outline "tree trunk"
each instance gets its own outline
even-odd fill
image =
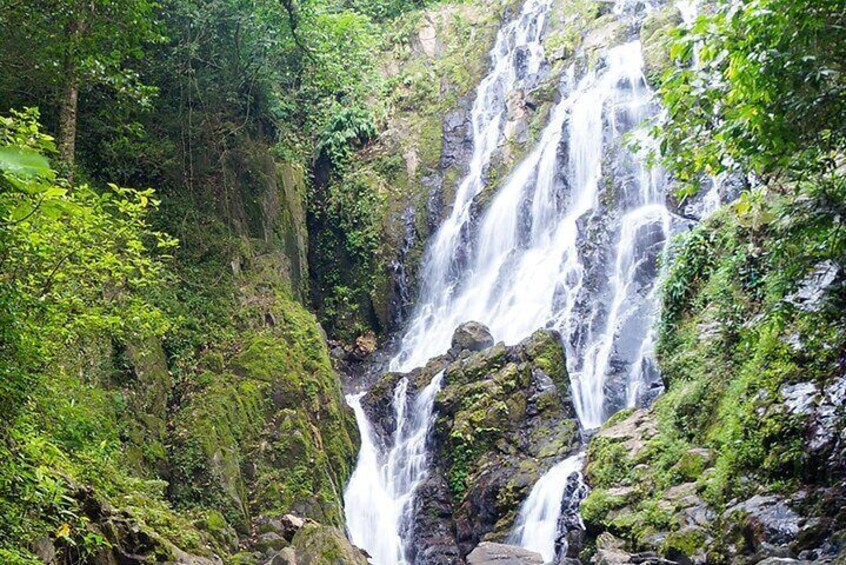
[[[58,143],[59,157],[63,171],[68,180],[72,185],[75,162],[75,151],[77,131],[79,79],[76,61],[78,45],[82,29],[81,20],[73,19],[67,24],[66,31],[67,44],[65,53],[64,68],[64,81],[63,90],[60,101]]]
[[[72,75],[66,77],[66,81],[60,104],[59,129],[59,138],[58,143],[59,157],[68,179],[72,183],[75,160],[75,149],[77,129],[77,116],[79,87],[76,78]]]

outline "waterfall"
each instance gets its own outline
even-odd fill
[[[411,402],[406,378],[401,379],[394,391],[392,406],[396,419],[396,427],[393,443],[383,458],[374,432],[361,405],[362,394],[348,396],[348,401],[354,411],[361,435],[361,446],[356,467],[344,494],[347,527],[351,539],[354,544],[367,550],[375,564],[406,564],[402,535],[410,517],[413,492],[425,478],[427,461],[426,442],[434,417],[432,411],[436,394],[441,389],[442,371]]]
[[[501,141],[508,92],[535,87],[546,71],[540,40],[552,0],[527,0],[516,19],[502,28],[491,53],[492,69],[479,86],[472,111],[473,151],[467,174],[458,186],[452,209],[429,244],[423,263],[420,294],[390,369],[407,371],[448,350],[454,328],[471,319],[487,324],[496,339],[515,344],[542,326],[560,331],[566,351],[575,407],[583,428],[594,429],[616,410],[643,402],[661,383],[653,358],[659,263],[674,224],[665,204],[666,179],[662,170],[648,168],[645,155],[628,147],[626,136],[638,137],[642,147],[651,143],[639,126],[660,109],[644,79],[641,43],[636,39],[609,49],[589,71],[578,71],[575,64],[560,78],[560,97],[534,147],[503,182],[480,218],[471,213],[475,199],[485,188],[486,171]],[[364,440],[358,464],[344,500],[352,540],[372,554],[375,565],[404,563],[402,539],[415,486],[425,477],[425,434],[432,421],[431,404],[418,402],[440,386],[440,376],[415,401],[413,419],[422,438],[412,453],[416,462],[405,461],[403,432],[399,422],[406,419],[408,384],[402,380],[393,392],[397,429],[387,454],[378,448],[361,406],[352,399]],[[583,454],[564,459],[538,481],[521,508],[512,541],[549,557],[554,555],[566,479],[581,467]],[[618,18],[632,22],[643,15],[632,1],[618,0],[614,11]],[[405,476],[398,491],[391,481],[395,473]],[[422,465],[409,473],[402,467]]]
[[[402,379],[394,389],[393,406],[396,428],[386,447],[382,448],[361,404],[362,394],[348,396],[347,400],[354,411],[363,441],[356,467],[344,494],[345,514],[349,536],[354,544],[366,550],[376,565],[390,565],[407,563],[403,535],[408,526],[414,489],[426,478],[426,439],[434,417],[432,410],[435,396],[440,389],[442,375],[438,375],[411,403],[407,379]],[[544,70],[545,60],[540,41],[552,0],[527,0],[518,16],[500,29],[490,54],[491,68],[477,89],[471,115],[473,151],[468,170],[458,187],[452,209],[429,245],[423,267],[424,292],[433,292],[450,285],[462,267],[460,259],[470,226],[472,200],[485,187],[484,178],[493,155],[501,141],[508,96],[520,88],[528,89],[537,85]],[[404,346],[391,363],[391,369],[406,371],[424,364],[429,358],[427,351],[416,352]]]
[[[509,542],[540,554],[546,563],[554,562],[556,554],[556,543],[559,531],[559,522],[562,512],[562,500],[569,485],[575,480],[574,491],[583,491],[581,472],[585,457],[585,452],[567,458],[556,465],[539,480],[522,506]],[[558,551],[562,554],[566,553],[566,546],[562,546]]]
[[[609,50],[604,68],[584,75],[575,86],[573,68],[563,77],[561,89],[565,95],[552,112],[552,116],[536,147],[506,180],[482,218],[468,267],[451,278],[425,278],[422,297],[402,342],[401,363],[418,364],[447,350],[454,327],[467,320],[477,320],[487,325],[496,338],[515,344],[539,327],[553,327],[564,335],[576,406],[583,427],[598,427],[610,412],[638,401],[638,392],[660,380],[649,360],[658,263],[670,230],[670,216],[664,205],[663,173],[646,168],[644,157],[628,150],[622,140],[656,110],[655,103],[643,76],[640,42],[633,41]],[[609,407],[606,392],[610,378],[616,379],[617,398]],[[600,195],[616,191],[614,210],[601,203]],[[585,249],[602,246],[593,256]],[[591,233],[602,236],[590,241]],[[607,181],[612,172],[617,178]]]
[[[530,89],[538,84],[544,65],[544,53],[540,43],[552,0],[528,0],[517,17],[500,30],[490,56],[492,63],[490,72],[481,82],[477,90],[471,113],[473,149],[467,173],[458,186],[450,213],[438,229],[428,247],[423,263],[421,296],[412,321],[412,328],[419,327],[432,317],[439,315],[456,282],[467,268],[463,258],[467,256],[470,243],[471,211],[473,200],[485,186],[485,176],[494,153],[500,147],[509,94],[521,89]],[[432,336],[432,332],[408,332],[399,352],[390,365],[392,370],[408,370],[424,364],[432,357],[447,350],[454,325],[439,335],[435,347],[420,347],[420,341]]]

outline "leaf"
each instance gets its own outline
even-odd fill
[[[55,537],[58,539],[68,539],[70,535],[70,526],[68,523],[64,523],[55,531]]]
[[[33,212],[34,208],[32,204],[28,202],[24,202],[17,206],[11,211],[10,216],[10,220],[13,222],[17,222],[21,221],[27,217]]]
[[[51,178],[55,175],[50,167],[48,159],[37,152],[29,149],[16,147],[7,146],[5,147],[0,147],[0,170],[10,174],[25,177],[42,177]]]

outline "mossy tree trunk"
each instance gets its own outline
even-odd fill
[[[75,150],[77,130],[79,87],[79,72],[76,56],[77,47],[82,33],[83,25],[80,19],[72,19],[66,27],[67,43],[64,64],[63,90],[60,98],[58,144],[59,158],[69,181],[72,182],[75,163]]]

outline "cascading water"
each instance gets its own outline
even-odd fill
[[[537,482],[526,501],[522,506],[509,541],[514,544],[538,553],[542,556],[546,563],[553,562],[556,555],[556,544],[565,491],[572,480],[577,483],[574,490],[582,492],[586,490],[581,482],[581,470],[586,456],[583,452],[565,459],[556,465]],[[566,547],[560,547],[557,551],[566,552]]]
[[[627,150],[622,138],[656,110],[643,76],[639,41],[635,41],[610,49],[603,69],[585,75],[574,88],[572,70],[562,80],[563,97],[534,150],[515,170],[498,193],[480,222],[476,246],[468,267],[451,278],[424,279],[423,299],[404,337],[399,358],[402,365],[416,365],[447,350],[454,327],[470,319],[487,324],[495,337],[514,344],[541,326],[557,328],[564,337],[579,416],[586,429],[600,425],[610,411],[637,401],[637,391],[657,381],[657,375],[649,362],[650,334],[654,311],[653,293],[658,272],[657,263],[669,233],[670,215],[664,206],[663,175],[646,167],[644,158]],[[616,380],[618,398],[608,407],[606,393],[609,377]],[[602,195],[613,203],[602,203]]]
[[[503,128],[509,94],[520,89],[530,89],[538,83],[545,60],[540,41],[552,0],[527,0],[518,17],[500,30],[490,55],[492,60],[491,70],[478,87],[471,115],[473,139],[473,151],[467,174],[459,184],[449,216],[443,221],[428,247],[422,270],[422,296],[412,324],[416,325],[431,312],[436,316],[442,291],[451,288],[466,266],[462,259],[467,256],[473,200],[485,186],[485,175],[494,152],[499,148],[503,135]],[[403,340],[402,348],[391,364],[392,370],[408,370],[423,364],[431,357],[432,349],[421,349],[415,340]],[[439,340],[437,355],[449,347],[449,337]],[[449,329],[450,335],[455,326]]]
[[[344,499],[347,525],[350,537],[354,544],[367,550],[375,564],[406,563],[402,533],[407,524],[414,490],[426,476],[426,440],[433,421],[432,409],[435,397],[440,388],[443,374],[439,373],[412,401],[407,393],[408,380],[403,378],[395,388],[392,405],[396,418],[396,427],[393,444],[385,453],[379,449],[374,433],[361,404],[361,393],[347,398],[354,411],[361,434],[361,447],[356,468],[345,491]]]
[[[645,156],[628,148],[625,137],[642,135],[638,126],[659,110],[645,81],[640,43],[637,39],[610,49],[595,68],[577,77],[576,65],[565,72],[560,85],[561,98],[534,148],[505,181],[481,218],[472,218],[474,199],[485,187],[485,172],[501,141],[507,93],[516,89],[531,89],[545,72],[540,39],[551,1],[527,0],[519,17],[501,30],[492,54],[493,68],[478,89],[472,115],[474,149],[468,173],[459,186],[451,212],[431,241],[424,259],[420,297],[391,368],[407,371],[448,350],[454,328],[471,319],[486,324],[497,339],[514,344],[540,327],[555,328],[562,334],[577,412],[584,429],[596,428],[615,410],[642,402],[661,382],[653,360],[656,285],[659,275],[659,262],[672,228],[672,217],[665,205],[665,179],[662,171],[647,168]],[[405,464],[392,455],[403,442],[399,427],[387,456],[377,448],[362,408],[352,399],[364,440],[358,467],[345,496],[347,519],[353,541],[369,551],[378,565],[404,562],[402,539],[415,483],[401,492],[390,492],[383,479]],[[513,540],[550,558],[554,554],[565,480],[580,466],[581,455],[558,463],[535,487],[522,507]],[[643,15],[642,3],[619,0],[614,13],[630,25]],[[401,383],[394,400],[398,423],[407,390]],[[413,416],[419,421],[431,422],[431,405],[426,413]],[[529,54],[523,66],[516,66],[515,53]]]
[[[440,374],[411,401],[407,380],[401,380],[394,392],[393,405],[396,428],[386,447],[381,448],[361,404],[361,395],[349,396],[348,401],[354,410],[362,439],[362,445],[356,468],[344,494],[346,521],[351,541],[369,553],[375,565],[393,565],[407,562],[403,536],[408,527],[414,490],[426,476],[426,439],[433,420],[432,407],[442,379]],[[552,0],[528,0],[517,17],[500,30],[491,53],[491,70],[478,87],[471,115],[474,148],[467,175],[458,187],[452,209],[430,244],[423,270],[423,278],[431,283],[427,288],[439,288],[449,283],[460,268],[459,254],[470,224],[470,207],[474,198],[484,187],[484,177],[492,156],[500,143],[508,95],[519,89],[528,89],[537,85],[545,60],[540,41]],[[391,361],[391,369],[408,370],[425,363],[428,358],[409,354],[406,347]]]

